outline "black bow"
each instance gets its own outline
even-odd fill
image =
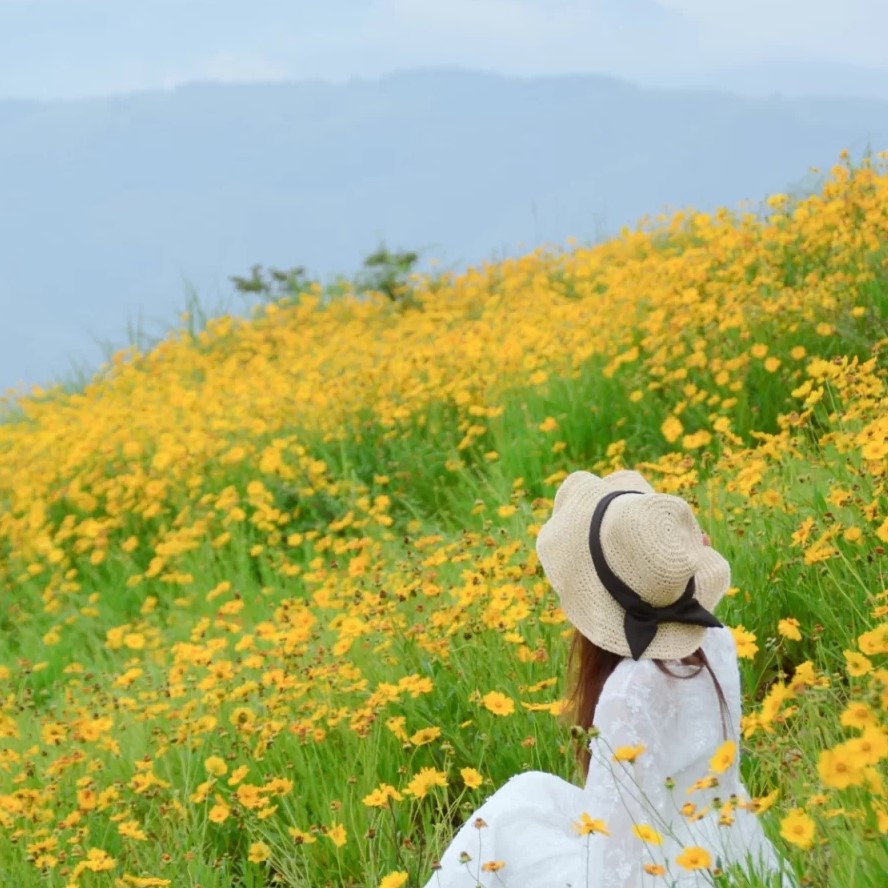
[[[592,518],[589,536],[589,545],[594,567],[604,587],[625,611],[624,630],[633,659],[638,660],[654,639],[660,623],[675,622],[710,627],[722,627],[721,623],[694,598],[695,580],[691,577],[682,595],[674,603],[661,607],[655,607],[645,601],[613,572],[607,562],[601,547],[600,532],[604,514],[611,501],[621,495],[640,491],[623,490],[608,493],[597,505]]]

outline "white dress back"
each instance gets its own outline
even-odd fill
[[[710,759],[728,736],[740,749],[740,683],[734,641],[728,629],[708,629],[702,647],[721,687],[727,705],[724,720],[714,683],[705,669],[688,679],[665,675],[652,660],[622,660],[604,685],[594,719],[600,735],[590,742],[591,763],[583,789],[550,774],[530,771],[512,778],[483,804],[466,822],[442,857],[442,868],[427,882],[427,888],[470,888],[494,886],[513,888],[654,888],[666,885],[712,885],[709,871],[684,869],[676,860],[688,846],[706,850],[714,867],[735,865],[764,874],[784,873],[773,884],[792,887],[794,882],[762,830],[756,815],[736,803],[749,799],[739,776],[738,755],[717,779],[717,786],[695,787],[710,774]],[[584,814],[605,824],[609,834],[579,835],[573,824]],[[644,747],[634,762],[614,760],[614,752],[621,747]],[[661,841],[642,841],[634,827],[650,827]],[[485,872],[482,864],[497,860],[504,865],[495,872]],[[690,674],[697,669],[670,663],[672,672]],[[487,825],[479,829],[473,823],[480,817]]]

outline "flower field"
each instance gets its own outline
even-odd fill
[[[752,805],[805,885],[879,888],[888,866],[888,172],[884,164],[844,162],[833,168],[819,193],[802,199],[772,196],[765,212],[681,213],[596,246],[538,253],[452,275],[413,278],[409,300],[325,295],[319,288],[245,318],[218,318],[199,330],[186,324],[148,353],[122,352],[80,392],[36,391],[0,407],[0,886],[230,887],[421,886],[458,824],[517,770],[542,769],[577,781],[570,713],[563,711],[567,625],[535,559],[534,540],[560,480],[573,469],[639,468],[657,488],[689,498],[713,543],[731,561],[734,586],[717,613],[734,631],[743,670],[746,712],[739,752],[751,798],[728,800],[713,815],[730,827],[732,805]],[[688,848],[675,871],[710,867],[702,849]],[[760,885],[754,878],[715,874],[716,884]]]

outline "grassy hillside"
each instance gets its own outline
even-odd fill
[[[569,713],[562,712],[565,621],[537,563],[532,544],[560,480],[573,468],[639,467],[658,488],[690,498],[711,538],[732,563],[734,585],[718,614],[736,630],[745,687],[744,778],[769,832],[812,885],[877,886],[886,869],[888,725],[888,459],[888,172],[882,167],[841,164],[818,194],[799,202],[772,196],[767,218],[728,213],[677,216],[653,230],[628,231],[612,242],[562,255],[538,254],[437,279],[416,278],[404,304],[309,293],[244,320],[222,317],[201,330],[183,328],[148,354],[123,353],[81,393],[38,392],[8,408],[0,433],[0,814],[0,884],[22,886],[394,886],[422,884],[456,824],[517,769],[541,768],[575,780]]]

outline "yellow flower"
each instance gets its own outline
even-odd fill
[[[572,823],[573,828],[579,835],[600,834],[608,836],[611,835],[604,820],[591,818],[587,812],[582,812],[579,820]]]
[[[147,840],[148,836],[135,819],[118,822],[118,831],[120,835],[126,838],[143,841]]]
[[[690,795],[695,792],[711,788],[716,785],[717,785],[718,781],[716,777],[712,775],[709,775],[698,780],[686,789],[686,794]]]
[[[858,644],[862,653],[869,656],[873,656],[888,653],[888,623],[883,623],[872,630],[861,634],[858,638]]]
[[[125,874],[122,880],[122,883],[133,888],[168,888],[172,885],[171,880],[157,877],[140,877],[129,874]]]
[[[785,618],[778,621],[778,632],[782,636],[795,641],[801,640],[801,634],[799,630],[799,621],[794,618]]]
[[[57,850],[58,846],[58,838],[53,835],[43,840],[27,844],[27,851],[30,856],[35,856],[45,852]]]
[[[758,650],[755,634],[747,630],[741,625],[734,627],[728,627],[734,639],[737,651],[737,656],[741,658],[753,659]]]
[[[408,794],[420,799],[424,798],[433,787],[447,787],[446,773],[426,766],[417,773],[407,785],[404,791]]]
[[[862,530],[858,527],[848,527],[843,531],[842,536],[843,539],[848,542],[855,543],[861,539],[863,535]]]
[[[860,737],[850,739],[844,744],[857,766],[861,768],[870,765],[875,765],[884,758],[888,757],[888,735],[880,727],[867,727]]]
[[[401,871],[394,871],[383,877],[379,885],[379,888],[402,888],[402,886],[406,885],[408,880],[408,873]]]
[[[230,809],[225,803],[218,803],[211,808],[207,816],[210,821],[214,823],[222,823],[230,816]]]
[[[347,842],[347,833],[344,826],[335,822],[332,827],[327,832],[327,836],[337,848],[343,847]]]
[[[310,833],[305,832],[295,827],[289,827],[288,830],[289,835],[294,839],[297,844],[311,844],[316,843],[317,839],[316,837]]]
[[[790,682],[789,689],[793,692],[797,692],[806,687],[820,686],[823,687],[828,686],[829,680],[824,676],[817,677],[814,667],[814,664],[810,661],[804,661],[797,666]]]
[[[251,844],[248,856],[248,860],[253,863],[261,863],[266,861],[270,856],[270,848],[263,842],[259,841]]]
[[[93,848],[88,851],[85,859],[79,865],[93,872],[98,872],[107,871],[115,868],[118,862],[104,851],[103,849]]]
[[[791,536],[792,542],[796,545],[802,545],[807,542],[815,523],[813,517],[808,516]]]
[[[550,432],[555,430],[558,428],[558,424],[556,420],[551,416],[547,416],[545,420],[538,426],[539,430],[545,432]]]
[[[815,823],[805,811],[799,808],[794,808],[781,821],[780,834],[785,840],[803,849],[808,849],[813,845],[815,832]]]
[[[717,774],[724,773],[734,761],[736,757],[736,746],[734,742],[730,740],[725,740],[718,748],[710,760],[709,766],[711,771]]]
[[[460,770],[461,776],[465,785],[472,789],[477,788],[482,785],[483,781],[482,775],[475,769],[470,767],[465,767]]]
[[[77,791],[77,796],[78,806],[81,811],[89,811],[95,808],[97,804],[97,797],[95,792],[91,787],[86,787]]]
[[[189,800],[194,804],[202,804],[208,798],[209,794],[215,783],[215,780],[211,778],[210,780],[205,781],[198,785],[194,793],[189,796]]]
[[[247,733],[251,731],[255,718],[254,712],[248,707],[236,707],[232,712],[229,718],[230,723],[237,728]]]
[[[663,436],[669,444],[674,443],[683,434],[684,428],[680,420],[675,415],[670,415],[663,422],[660,429]]]
[[[843,726],[864,730],[877,725],[878,721],[870,707],[865,703],[861,701],[852,701],[842,712],[839,719]]]
[[[644,872],[650,875],[657,876],[665,875],[667,871],[665,867],[661,864],[648,863],[643,865]]]
[[[395,801],[401,801],[404,797],[394,787],[384,783],[381,784],[369,794],[363,798],[363,804],[369,807],[384,807],[390,798]]]
[[[227,782],[231,786],[235,786],[245,778],[249,772],[249,766],[245,765],[241,765],[232,772]]]
[[[502,869],[505,865],[505,861],[494,860],[492,861],[488,861],[482,864],[481,871],[486,872],[496,872]]]
[[[852,786],[863,785],[864,777],[860,766],[855,758],[852,750],[848,748],[847,744],[841,744],[835,748],[821,751],[818,760],[817,770],[823,784],[834,789],[842,789]]]
[[[517,506],[513,504],[506,504],[498,506],[497,512],[500,517],[505,518],[510,517],[515,514],[517,510]]]
[[[735,803],[731,801],[727,801],[718,811],[718,822],[719,826],[731,826],[735,820]]]
[[[398,739],[404,742],[407,742],[409,738],[405,730],[406,718],[403,716],[391,716],[385,723],[388,730],[392,732]]]
[[[693,450],[698,449],[707,445],[711,442],[712,436],[710,432],[704,429],[696,432],[692,434],[686,435],[682,438],[682,447],[686,450]]]
[[[492,713],[498,716],[507,716],[515,712],[515,707],[514,700],[498,691],[491,691],[482,697],[481,701],[485,708]]]
[[[265,801],[260,787],[250,784],[241,784],[235,792],[235,797],[239,803],[249,810],[254,810],[262,806]]]
[[[707,850],[698,846],[691,846],[683,849],[682,853],[676,857],[676,862],[683,868],[690,871],[710,868],[712,864],[711,856]]]
[[[422,746],[434,741],[441,735],[441,728],[433,726],[416,731],[410,738],[410,742],[416,746]]]
[[[212,776],[218,777],[224,775],[228,769],[226,764],[222,758],[218,756],[210,756],[204,763],[206,771]]]
[[[141,633],[132,632],[134,633],[127,633],[123,639],[124,645],[133,650],[140,650],[144,648],[145,644],[145,636]]]
[[[637,824],[633,826],[633,834],[644,842],[649,844],[658,845],[662,845],[662,835],[649,825],[643,824]]]
[[[621,746],[616,749],[613,755],[614,760],[619,761],[633,762],[643,753],[645,749],[644,745],[639,745],[635,746]]]

